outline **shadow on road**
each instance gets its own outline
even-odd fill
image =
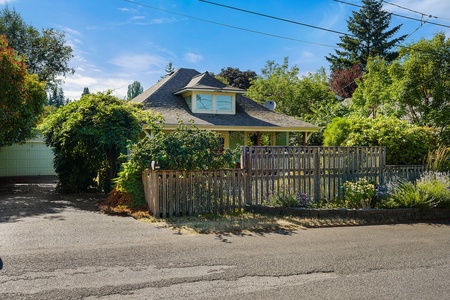
[[[69,194],[60,194],[55,190],[56,186],[55,181],[45,178],[38,180],[32,178],[28,180],[0,180],[0,222],[15,222],[25,217],[36,216],[47,214],[56,214],[67,208],[72,208],[78,210],[93,211],[97,211],[97,201],[105,197],[105,194],[97,193]],[[48,216],[45,218],[52,218],[52,216]],[[54,216],[57,219],[61,217]]]

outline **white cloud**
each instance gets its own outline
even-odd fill
[[[110,63],[123,69],[128,70],[133,72],[137,72],[148,71],[153,67],[162,68],[166,64],[167,60],[161,56],[157,55],[145,54],[123,54],[111,59]]]
[[[81,73],[76,73],[73,75],[69,75],[65,80],[65,82],[62,86],[64,93],[65,97],[69,98],[72,100],[80,98],[84,87],[89,87],[90,92],[94,93],[99,92],[104,92],[108,90],[113,90],[113,94],[120,98],[124,98],[127,93],[128,86],[131,82],[130,79],[124,78],[119,78],[115,75],[107,76],[103,75],[102,77],[98,76],[95,77],[82,75]]]
[[[13,2],[15,0],[0,0],[0,4],[5,4]]]
[[[307,59],[311,59],[311,58],[315,57],[315,54],[309,51],[302,51],[301,54],[303,58]]]
[[[174,19],[164,18],[155,18],[157,19],[152,19],[150,23],[151,24],[162,24],[171,23],[175,21]]]
[[[145,16],[134,16],[130,19],[133,20],[138,20],[145,19]]]
[[[196,63],[201,61],[202,59],[203,61],[203,57],[202,55],[189,52],[184,54],[184,60],[187,62],[192,63]]]

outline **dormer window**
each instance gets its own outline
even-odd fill
[[[235,94],[225,93],[205,93],[195,91],[193,95],[192,99],[195,99],[194,103],[189,103],[187,102],[191,109],[195,113],[203,113],[226,114],[235,114],[235,104],[234,100],[235,98]]]
[[[245,90],[229,86],[218,80],[212,76],[207,72],[205,72],[192,78],[190,82],[184,87],[173,94],[180,95],[185,99],[186,103],[193,113],[218,114],[236,114],[236,95],[245,93]]]

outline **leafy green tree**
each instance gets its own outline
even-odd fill
[[[64,192],[77,192],[87,190],[91,185],[95,185],[94,179],[99,175],[102,180],[104,192],[109,190],[110,179],[114,178],[119,166],[118,159],[121,154],[125,154],[130,143],[138,140],[139,135],[142,130],[142,125],[150,120],[148,115],[139,107],[123,100],[118,99],[108,92],[86,95],[80,99],[60,108],[46,119],[42,126],[47,144],[54,148],[55,158],[54,164],[59,180],[59,189]]]
[[[299,118],[305,121],[314,123],[319,126],[325,126],[333,117],[345,115],[346,110],[330,90],[327,84],[327,78],[324,68],[315,73],[309,73],[305,76],[299,77],[299,69],[297,66],[289,67],[288,58],[285,58],[282,66],[272,61],[268,61],[258,78],[252,81],[252,85],[247,91],[247,96],[252,99],[262,104],[267,100],[274,100],[277,104],[276,110],[282,113]],[[314,140],[314,144],[321,144],[320,132]]]
[[[358,86],[353,95],[352,100],[352,109],[357,112],[362,116],[371,116],[375,118],[379,112],[385,115],[401,117],[402,113],[401,107],[395,100],[395,93],[392,87],[393,82],[391,74],[391,65],[386,60],[378,58],[369,61],[367,65],[367,72],[362,76],[362,80],[357,80]]]
[[[23,55],[19,55],[10,47],[4,35],[0,35],[0,129],[0,147],[6,146],[11,144],[25,141],[33,136],[33,129],[36,125],[43,110],[46,99],[45,87],[44,83],[38,81],[37,76],[29,74],[25,63],[26,59]]]
[[[130,100],[134,98],[143,92],[143,88],[139,81],[134,81],[132,84],[128,85],[127,98],[127,100]]]
[[[441,140],[445,145],[450,145],[450,62],[450,41],[443,33],[439,33],[429,40],[423,39],[400,50],[400,58],[390,63],[382,59],[376,58],[368,63],[367,72],[363,77],[362,81],[358,82],[358,86],[353,96],[353,106],[362,116],[367,116],[372,112],[375,116],[376,112],[391,116],[402,117],[419,126],[429,126],[439,129]]]
[[[326,128],[324,132],[324,145],[329,146],[386,146],[386,163],[392,165],[423,164],[428,152],[436,148],[436,142],[435,131],[431,128],[412,125],[405,121],[392,117],[379,116],[375,119],[355,116],[344,118],[335,118]]]
[[[392,38],[400,30],[401,24],[391,29],[389,29],[392,14],[382,10],[382,0],[362,0],[363,4],[362,8],[358,11],[353,11],[352,15],[347,21],[348,30],[352,35],[344,35],[340,37],[341,42],[337,44],[342,50],[335,50],[336,54],[331,54],[326,58],[331,64],[330,70],[351,68],[355,64],[360,64],[364,70],[369,57],[379,56],[389,61],[393,60],[399,55],[393,49],[406,38],[406,34],[397,38]]]
[[[445,37],[445,33],[438,33],[431,40],[422,39],[416,43],[404,48],[400,51],[400,59],[390,69],[393,78],[392,91],[400,105],[404,108],[406,116],[414,123],[423,126],[432,126],[438,128],[441,134],[447,134],[447,141],[450,143],[450,39]]]
[[[216,75],[220,78],[221,78],[225,79],[226,83],[234,87],[246,90],[251,86],[251,82],[256,79],[257,75],[254,71],[249,70],[245,71],[242,71],[238,68],[226,67],[228,68],[222,68],[220,73]]]
[[[62,82],[61,78],[69,74],[73,74],[74,70],[67,65],[72,57],[72,48],[66,44],[64,33],[53,29],[42,29],[40,32],[32,26],[25,23],[20,15],[15,9],[11,10],[6,6],[0,13],[0,34],[5,34],[11,47],[19,53],[26,56],[29,68],[29,72],[38,75],[40,81],[46,81],[49,88],[54,87]]]
[[[83,91],[81,95],[82,98],[84,95],[89,95],[90,93],[90,91],[88,87],[84,87]]]

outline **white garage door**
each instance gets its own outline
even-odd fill
[[[38,138],[33,140],[28,141],[24,144],[13,144],[15,145],[0,148],[0,176],[33,176],[56,175],[53,166],[53,153],[51,149],[45,145],[42,139]]]

